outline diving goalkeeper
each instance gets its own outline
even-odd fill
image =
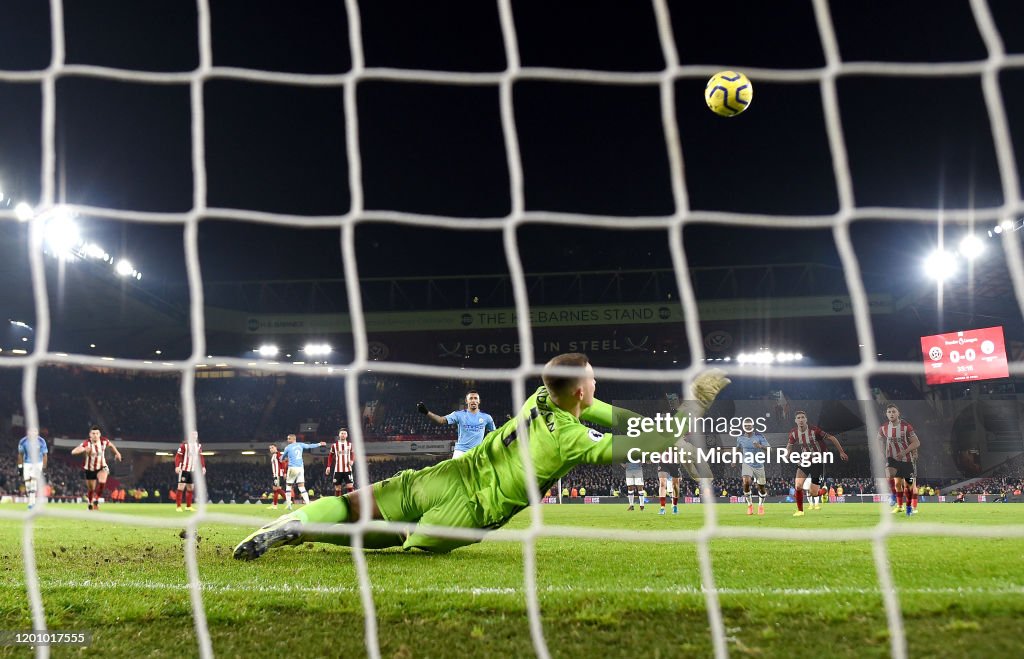
[[[304,523],[339,524],[359,521],[362,497],[369,497],[372,519],[465,528],[497,529],[529,504],[524,468],[517,440],[517,420],[521,418],[529,433],[529,449],[540,491],[544,492],[579,463],[608,464],[625,461],[629,448],[658,452],[674,445],[693,456],[697,452],[690,443],[673,434],[648,434],[635,438],[598,432],[583,425],[581,419],[615,429],[625,428],[627,419],[638,415],[595,399],[596,380],[586,355],[570,352],[551,359],[542,373],[543,384],[525,403],[517,416],[486,436],[481,444],[457,460],[448,460],[421,470],[406,470],[393,477],[339,497],[324,497],[255,531],[236,546],[233,553],[235,559],[252,560],[274,547],[311,541],[351,545],[351,537],[344,528],[335,533],[315,533],[304,529]],[[397,546],[443,553],[479,540],[437,537],[414,529],[412,533],[372,532],[365,534],[362,545],[369,550]],[[729,380],[718,370],[701,374],[693,383],[691,404],[681,406],[676,415],[685,420],[689,414],[702,415]],[[711,478],[708,464],[686,463],[692,477]]]

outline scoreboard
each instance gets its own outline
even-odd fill
[[[921,346],[927,384],[932,385],[1001,378],[1008,377],[1008,365],[1002,326],[961,331],[922,337]]]

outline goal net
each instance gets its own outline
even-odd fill
[[[840,80],[850,76],[899,80],[968,77],[979,82],[998,174],[999,203],[978,208],[944,210],[942,220],[948,226],[1015,224],[1024,211],[1014,140],[1000,75],[1024,66],[1024,55],[1008,54],[991,5],[985,0],[971,0],[968,8],[985,53],[977,59],[939,63],[852,61],[843,57],[830,2],[813,0],[811,11],[824,62],[807,68],[742,66],[721,52],[718,64],[690,64],[682,54],[675,15],[693,10],[682,3],[654,0],[649,7],[663,68],[646,72],[523,65],[516,12],[529,9],[510,0],[498,0],[495,12],[505,65],[497,71],[448,71],[366,65],[360,2],[344,2],[350,65],[344,73],[290,73],[216,65],[210,1],[196,2],[198,65],[189,71],[152,72],[69,62],[64,2],[50,2],[50,65],[30,71],[0,70],[0,83],[32,83],[41,89],[41,189],[33,209],[0,206],[0,221],[29,223],[28,257],[35,314],[34,347],[28,354],[3,357],[0,368],[21,370],[24,426],[38,428],[37,384],[40,368],[55,364],[179,373],[183,432],[198,430],[195,396],[197,367],[208,362],[203,277],[200,265],[200,226],[210,219],[338,230],[353,340],[353,360],[328,376],[344,381],[348,422],[357,453],[363,441],[358,378],[367,371],[396,376],[444,377],[508,383],[514,410],[528,397],[527,382],[540,375],[542,357],[532,328],[522,230],[541,226],[653,232],[669,247],[690,362],[662,368],[596,368],[601,381],[642,381],[682,387],[707,367],[708,357],[689,256],[684,249],[684,229],[692,226],[832,232],[850,302],[860,356],[856,365],[774,365],[773,376],[800,381],[852,380],[858,401],[873,401],[871,378],[882,375],[919,375],[920,362],[880,360],[869,300],[852,234],[856,225],[896,221],[923,225],[936,222],[936,209],[895,203],[864,206],[856,197],[846,119],[839,98]],[[51,347],[51,315],[44,240],[44,219],[62,201],[57,86],[72,77],[141,85],[184,85],[190,114],[191,206],[180,212],[154,212],[77,204],[68,208],[97,218],[184,227],[191,356],[167,362],[63,353]],[[517,317],[518,364],[507,368],[468,368],[376,359],[368,332],[356,241],[357,228],[376,221],[420,228],[500,232]],[[679,98],[680,85],[699,85],[719,69],[741,68],[756,85],[811,85],[817,89],[835,193],[835,211],[821,214],[766,214],[734,200],[719,211],[696,205],[687,169],[710,166],[688,160],[679,122],[698,98]],[[492,90],[497,100],[509,209],[502,218],[380,210],[368,205],[364,163],[383,156],[368,151],[360,93],[375,81]],[[340,90],[349,204],[348,211],[300,216],[209,203],[208,104],[211,84],[237,81]],[[670,207],[646,213],[550,210],[527,202],[532,183],[525,172],[524,133],[531,116],[516,88],[524,82],[644,89],[657,98],[655,123],[633,128],[660,136],[667,165]],[[523,545],[525,600],[533,649],[540,658],[551,656],[543,625],[537,575],[537,543],[551,537],[651,542],[685,542],[696,547],[710,638],[717,658],[730,654],[710,546],[716,538],[870,541],[893,657],[907,657],[906,635],[887,545],[893,536],[1024,537],[1024,527],[893,523],[885,500],[878,504],[878,524],[866,529],[777,529],[720,525],[711,487],[703,488],[703,525],[696,531],[601,530],[544,524],[539,492],[531,488],[527,527],[488,534],[489,538]],[[198,512],[184,523],[188,532],[184,556],[200,657],[214,657],[194,539],[199,526],[213,522],[259,526],[265,518],[217,513],[207,508],[206,479],[197,474]],[[0,510],[0,518],[24,522],[21,549],[34,629],[47,630],[46,601],[39,586],[34,540],[38,521],[48,518],[86,518],[87,512],[42,503],[28,514]],[[407,524],[360,522],[353,525],[353,557],[365,614],[364,646],[370,657],[381,657],[372,580],[361,544],[367,532],[409,530]],[[1024,310],[1024,265],[1019,240],[1002,240],[1016,304]],[[181,528],[183,521],[101,513],[87,518],[115,524]],[[871,471],[878,492],[886,492],[885,457],[876,443],[869,443]],[[259,361],[259,370],[305,376],[312,366]],[[438,527],[431,532],[453,538],[483,538],[485,531]],[[728,364],[730,375],[755,376],[763,372],[758,364]],[[243,370],[251,367],[248,359],[211,355],[217,362]],[[730,121],[741,122],[758,113],[758,103],[781,103],[755,96],[748,116]],[[883,418],[869,406],[865,425],[877,429]],[[365,461],[355,464],[360,483],[370,482]],[[1024,374],[1019,362],[1009,364],[1012,377]],[[534,480],[530,459],[524,459],[528,481]],[[39,646],[36,656],[48,657],[48,647]]]

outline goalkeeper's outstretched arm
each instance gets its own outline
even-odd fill
[[[689,426],[691,418],[704,415],[721,391],[731,382],[721,370],[713,369],[699,375],[691,386],[688,398],[677,410],[671,427],[660,432],[645,432],[640,429],[639,420],[643,416],[638,413],[597,400],[581,415],[582,419],[612,428],[613,433],[595,445],[583,461],[605,464],[628,462],[630,450],[637,449],[641,452],[659,453],[675,445],[693,460],[685,465],[693,478],[711,477],[710,468],[705,464],[697,463],[695,447],[684,437],[691,430]]]

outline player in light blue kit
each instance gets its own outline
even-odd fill
[[[769,442],[761,432],[755,432],[753,419],[745,418],[742,425],[742,434],[737,437],[737,446],[745,457],[741,469],[744,497],[748,505],[747,510],[747,515],[753,515],[753,502],[751,490],[751,479],[756,479],[758,486],[758,515],[764,515],[764,503],[766,496],[766,484],[765,465],[763,461],[757,461],[752,457],[759,453],[766,454],[769,448]]]
[[[287,439],[287,444],[282,452],[283,460],[287,460],[288,466],[286,480],[286,510],[292,510],[292,486],[295,485],[298,489],[304,504],[310,504],[308,493],[305,487],[303,455],[304,449],[313,449],[319,447],[326,446],[326,442],[312,443],[298,443],[296,434],[288,434]]]
[[[38,428],[28,428],[26,436],[21,439],[18,446],[18,468],[22,471],[28,500],[28,508],[32,509],[36,502],[36,495],[39,483],[42,477],[42,470],[46,467],[48,450],[46,442],[38,433]]]
[[[480,397],[478,391],[472,390],[467,393],[465,398],[467,409],[454,411],[444,417],[429,411],[423,401],[416,404],[419,412],[426,415],[430,420],[439,425],[458,425],[458,439],[453,452],[453,458],[458,458],[481,443],[485,434],[496,429],[493,419],[489,414],[480,411]]]

